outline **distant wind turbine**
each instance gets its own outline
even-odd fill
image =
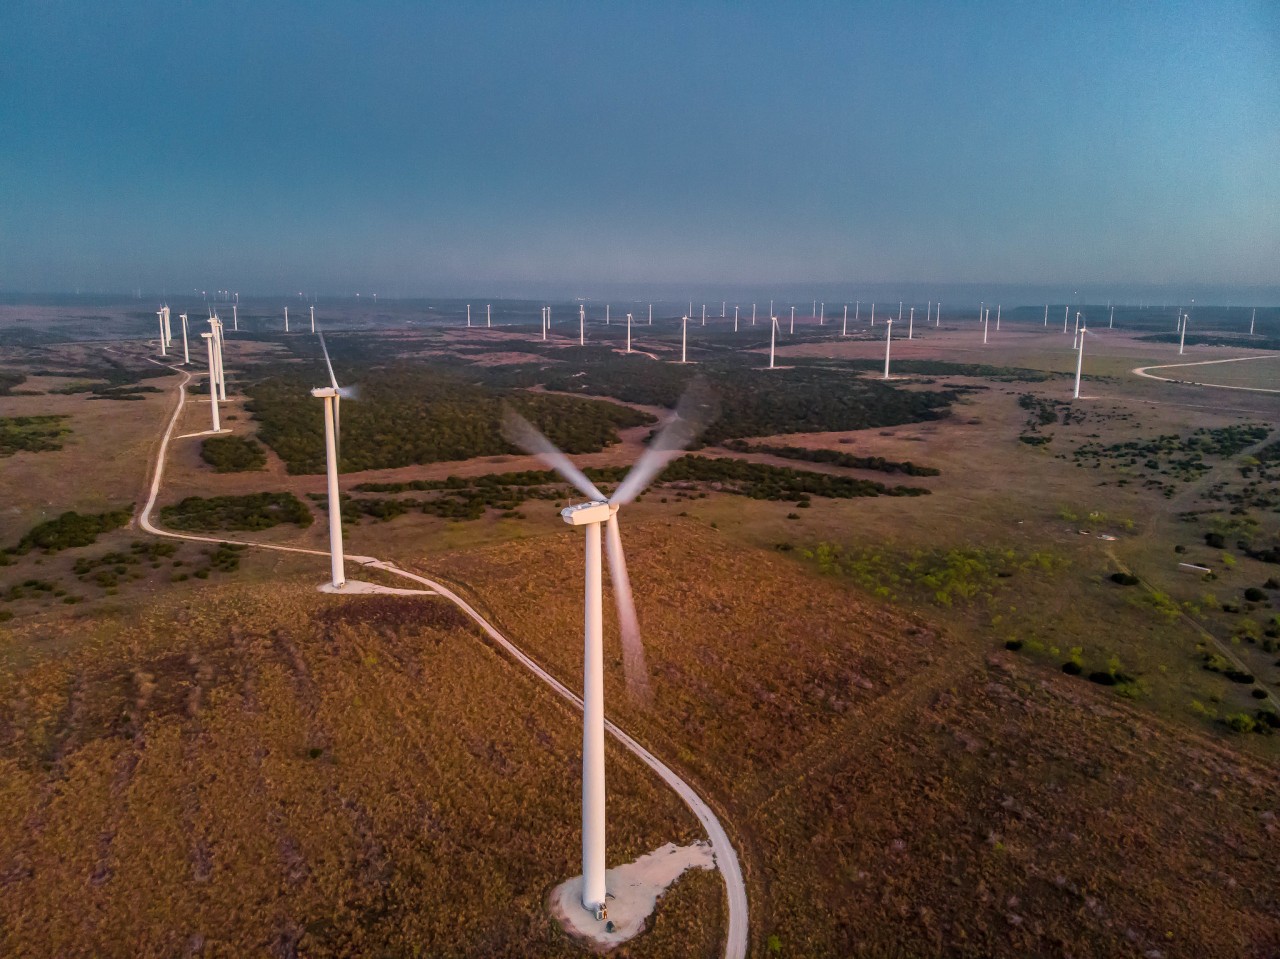
[[[491,315],[491,304],[486,304],[486,328],[492,328]]]
[[[843,308],[842,331],[841,336],[847,336],[847,323],[848,319],[847,312],[847,304],[845,304]]]
[[[914,308],[915,307],[910,308],[909,323],[909,329],[908,338],[909,340],[913,339]]]
[[[886,344],[885,359],[884,380],[890,379],[890,362],[891,336],[893,320],[891,316],[886,322]]]
[[[284,332],[289,333],[288,307],[286,305],[284,308]]]
[[[233,331],[238,332],[238,319],[237,306],[233,303]]]
[[[935,327],[940,327],[941,306],[940,302],[936,305],[935,318]]]
[[[630,354],[632,351],[631,343],[632,333],[632,315],[629,311],[626,315],[627,327],[626,349],[626,353]]]
[[[580,304],[580,346],[585,346],[585,306]]]
[[[769,369],[775,369],[775,364],[776,339],[778,331],[778,321],[776,315],[771,318],[771,333]]]
[[[161,357],[167,355],[164,321],[164,313],[163,308],[155,312],[158,319],[160,352]]]
[[[791,311],[790,326],[789,333],[794,335],[795,311],[795,305],[791,306]]]
[[[180,315],[183,343],[184,365],[190,365],[190,360],[188,342],[188,315],[184,313]]]
[[[467,303],[466,308],[466,325],[469,329],[472,325],[471,320],[471,305]]]
[[[313,389],[310,394],[324,400],[324,414],[327,482],[332,588],[339,591],[345,584],[345,578],[340,495],[338,483],[340,428],[340,400],[344,397],[354,397],[354,391],[351,387],[343,388],[338,385],[322,332],[319,337],[331,386]]]
[[[315,316],[314,303],[310,307],[310,332],[314,334],[315,332]]]
[[[216,363],[214,355],[214,333],[202,333],[201,337],[205,340],[207,349],[207,361],[209,373],[210,399],[212,418],[211,432],[216,433],[222,432],[220,426],[218,393],[216,378]]]
[[[683,364],[687,362],[687,327],[689,318],[686,314],[682,319],[682,358],[680,362]]]
[[[1002,308],[1000,304],[998,304],[997,313],[997,323],[996,330],[999,331],[1001,323],[1001,314]]]
[[[1084,348],[1084,339],[1087,332],[1087,328],[1081,328],[1079,337],[1077,366],[1073,397],[1078,399],[1080,395],[1081,378]]]

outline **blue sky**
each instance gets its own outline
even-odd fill
[[[0,18],[0,290],[215,288],[469,294],[491,285],[824,282],[1274,285],[1280,256],[1280,3],[720,3],[150,2],[108,3],[5,0]]]

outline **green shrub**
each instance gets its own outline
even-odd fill
[[[163,507],[160,514],[161,522],[176,529],[203,532],[226,530],[261,530],[285,523],[290,523],[303,527],[308,526],[314,521],[311,512],[296,496],[289,492],[276,493],[264,492],[242,496],[228,496],[208,498],[188,497],[177,504]]]
[[[80,514],[73,511],[65,512],[55,519],[34,526],[20,541],[14,552],[24,554],[36,549],[49,553],[93,544],[99,534],[122,527],[128,523],[131,517],[131,510],[118,510],[99,514]]]
[[[201,453],[202,459],[214,468],[215,472],[222,473],[263,470],[266,465],[266,454],[261,445],[252,440],[233,435],[209,437],[203,441]]]
[[[69,417],[62,415],[39,415],[34,416],[0,417],[0,456],[8,456],[20,451],[34,452],[58,450],[62,448],[61,437],[71,432],[64,424]]]

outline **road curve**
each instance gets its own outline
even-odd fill
[[[744,880],[736,853],[716,814],[688,783],[614,723],[606,719],[605,729],[625,748],[648,766],[677,794],[703,825],[711,843],[717,866],[725,882],[729,914],[724,953],[725,959],[745,959],[748,942],[748,904]],[[368,557],[347,557],[353,561],[423,585],[452,602],[476,623],[491,640],[579,711],[584,707],[580,698],[501,633],[468,603],[443,584],[401,569],[393,563]],[[163,434],[155,460],[148,497],[137,518],[139,527],[156,536],[192,541],[246,546],[260,549],[329,557],[325,551],[171,532],[155,525],[151,518],[161,488],[168,445],[185,404],[188,384],[194,376],[188,371],[169,366],[183,377],[177,388],[177,403]]]
[[[1160,370],[1238,362],[1253,360],[1280,358],[1280,354],[1272,353],[1250,356],[1158,365],[1135,368],[1130,372],[1138,376],[1160,381],[1212,388],[1275,394],[1280,394],[1280,389],[1275,389],[1206,383],[1190,380],[1183,380],[1170,377],[1157,376],[1148,372],[1150,370]]]

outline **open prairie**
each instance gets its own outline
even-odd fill
[[[1134,367],[1231,357],[1235,348],[1149,341],[1150,328],[1099,331],[1086,340],[1082,398],[1071,399],[1076,356],[1060,329],[1006,319],[1000,333],[951,317],[893,345],[893,378],[883,380],[883,330],[799,324],[770,372],[760,328],[690,330],[692,364],[679,366],[680,323],[664,316],[638,332],[647,355],[622,353],[620,327],[592,324],[585,350],[569,320],[542,342],[533,306],[510,305],[501,330],[460,330],[455,311],[349,309],[329,338],[338,379],[366,387],[394,376],[394,403],[370,388],[342,406],[346,553],[383,559],[448,585],[570,689],[582,684],[582,539],[556,513],[581,497],[499,436],[502,404],[532,412],[608,492],[695,375],[719,400],[701,443],[623,512],[623,529],[654,699],[629,698],[612,614],[606,616],[607,714],[675,771],[720,815],[746,877],[753,956],[1268,956],[1280,949],[1280,892],[1274,879],[1280,674],[1280,395],[1140,379]],[[208,388],[197,374],[169,445],[154,521],[247,548],[150,537],[136,522],[180,377],[129,378],[150,365],[146,342],[36,343],[4,368],[25,379],[0,396],[0,417],[65,416],[63,433],[0,459],[10,510],[2,520],[0,749],[5,793],[0,827],[1,941],[15,954],[91,954],[126,939],[142,954],[581,954],[542,906],[548,889],[578,871],[579,716],[441,597],[323,596],[328,546],[319,406],[301,391],[328,379],[311,336],[271,331],[265,310],[244,309],[242,338],[228,332],[225,428],[253,445],[210,459]],[[644,765],[609,747],[610,866],[663,844],[705,838],[687,809]],[[649,929],[618,955],[720,955],[728,907],[718,874],[690,872],[662,900]],[[1271,359],[1171,371],[1212,370],[1266,388]],[[69,510],[104,518],[39,526]],[[318,554],[269,552],[251,544],[298,547]],[[348,564],[353,579],[394,579]]]

